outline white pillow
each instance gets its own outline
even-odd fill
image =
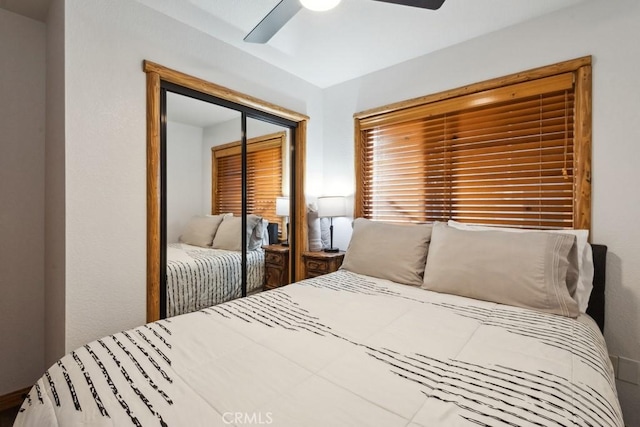
[[[213,240],[212,248],[217,249],[221,249],[235,251],[240,251],[242,248],[242,236],[241,232],[242,228],[242,217],[226,216],[223,220],[218,229]],[[258,223],[262,221],[261,217],[251,214],[247,216],[247,225],[246,234],[248,246],[249,248],[251,245],[251,238],[255,228],[257,227]],[[260,231],[260,236],[263,234]]]
[[[225,213],[221,214],[214,214],[216,215],[211,214],[207,214],[204,216],[209,217],[220,217],[233,216],[233,213]]]
[[[248,250],[252,251],[260,249],[263,245],[267,245],[269,241],[268,236],[268,229],[267,229],[269,222],[265,219],[260,219],[257,223],[253,229],[248,242]],[[247,227],[249,228],[250,226],[248,217]]]
[[[309,244],[309,250],[315,252],[322,251],[323,247],[321,232],[321,221],[317,213],[317,207],[313,204],[309,204],[307,207],[308,236]]]
[[[319,218],[320,223],[321,239],[321,243],[323,248],[329,248],[331,244],[330,233],[330,218],[324,217]]]
[[[390,280],[398,283],[416,286],[421,286],[423,277],[431,233],[432,225],[416,224],[401,225],[375,221],[362,218],[358,218],[354,220],[353,233],[341,268],[356,273]]]
[[[575,236],[563,233],[515,233],[495,230],[481,231],[458,229],[437,221],[433,227],[422,287],[429,290],[536,310],[574,318],[579,314],[578,303],[569,295],[577,288],[577,256]]]
[[[588,241],[589,231],[580,229],[576,230],[571,229],[555,230],[522,229],[505,227],[495,227],[465,224],[449,220],[448,225],[456,229],[483,231],[492,230],[496,230],[512,232],[543,232],[567,234],[574,235],[576,239],[578,258],[578,285],[575,293],[571,295],[578,304],[579,309],[582,314],[586,312],[589,300],[593,287],[594,267],[593,260],[592,249]]]
[[[265,219],[263,219],[263,227],[262,236],[260,244],[260,250],[263,245],[268,245],[270,244],[269,235],[268,224],[269,226],[269,221]]]
[[[330,219],[326,217],[319,218],[317,214],[317,206],[315,202],[313,202],[307,205],[308,238],[309,242],[309,251],[322,251],[323,248],[330,248]]]
[[[183,234],[179,237],[180,242],[196,246],[207,247],[211,247],[214,236],[223,220],[224,215],[219,215],[211,216],[196,216],[191,219],[185,228]]]

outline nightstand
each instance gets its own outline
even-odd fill
[[[343,252],[332,253],[326,252],[304,252],[302,254],[305,270],[305,278],[311,278],[337,271],[341,265],[343,261],[345,253]]]
[[[265,290],[273,289],[290,283],[289,276],[289,247],[276,244],[272,245],[263,246],[265,253]]]

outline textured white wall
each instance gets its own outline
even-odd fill
[[[640,192],[631,189],[638,181],[636,160],[640,154],[640,128],[636,125],[640,120],[640,87],[637,72],[640,67],[640,44],[636,42],[640,36],[640,3],[636,0],[593,0],[548,16],[494,33],[366,76],[328,89],[324,91],[324,189],[347,187],[353,192],[353,113],[367,109],[484,80],[587,55],[593,55],[593,241],[609,245],[607,280],[607,313],[605,335],[611,353],[640,361],[640,266],[640,228],[635,225],[640,214]],[[640,387],[618,381],[618,388],[628,426],[640,426]],[[337,228],[341,241],[348,240],[351,231],[347,225]]]
[[[66,116],[66,254],[65,349],[69,351],[95,338],[144,323],[146,298],[146,160],[145,75],[142,71],[142,60],[147,59],[314,117],[309,126],[309,153],[321,152],[322,120],[322,92],[317,88],[276,68],[130,0],[67,0],[65,18]],[[310,158],[309,171],[317,177],[322,169],[316,156]]]
[[[203,128],[172,122],[167,122],[167,243],[177,242],[189,220],[194,216],[206,214],[206,209],[202,199],[203,176],[201,155],[203,138]]]
[[[44,24],[0,9],[0,100],[0,216],[0,396],[31,385],[42,374],[44,359],[44,190],[46,28]]]
[[[65,329],[66,325],[65,314],[65,222],[65,128],[64,39],[64,0],[51,0],[47,21],[47,47],[46,118],[45,181],[45,237],[44,241],[45,257],[45,367],[51,366],[65,351]]]

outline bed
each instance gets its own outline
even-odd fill
[[[166,316],[170,317],[191,312],[237,298],[242,296],[241,218],[230,214],[197,216],[191,219],[180,237],[180,242],[168,244],[166,252]],[[260,291],[264,285],[264,252],[261,246],[269,243],[268,228],[268,221],[256,215],[247,215],[247,284],[246,289],[248,294]]]
[[[410,254],[423,235],[412,231],[405,235],[394,232],[395,243],[385,240],[384,256],[361,263],[371,255],[367,235],[356,219],[354,234],[341,271],[121,332],[88,344],[59,359],[31,389],[16,419],[16,426],[81,425],[179,425],[200,426],[266,424],[281,426],[624,426],[606,345],[596,321],[582,311],[573,317],[428,289],[427,276],[437,276],[447,249],[468,256],[474,245],[467,242],[461,249],[452,241],[443,246],[435,227],[427,250]],[[595,273],[589,311],[602,309],[603,272],[605,247],[593,245]],[[420,287],[354,271],[363,268],[382,269],[384,274],[411,280],[420,277]],[[500,237],[510,240],[545,239],[556,243],[568,238],[532,235]],[[408,264],[427,258],[422,273],[405,268]],[[463,237],[477,239],[492,235],[467,233]],[[558,256],[543,256],[562,267]],[[473,280],[482,280],[482,272],[476,267]],[[572,238],[568,257],[574,252],[576,238]],[[400,257],[390,250],[401,243]],[[570,277],[570,267],[562,273]]]
[[[241,265],[242,252],[238,251],[232,251],[199,247],[181,243],[168,244],[167,251],[167,316],[169,317],[198,310],[237,298],[241,296],[242,270]],[[264,282],[264,253],[262,249],[247,251],[247,293],[251,294],[262,289]]]

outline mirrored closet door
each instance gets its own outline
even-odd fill
[[[286,249],[287,258],[294,252],[296,218],[292,218],[296,189],[294,153],[297,123],[169,82],[162,82],[160,86],[160,151],[159,304],[159,318],[169,317],[190,312],[265,290],[267,252],[275,244]],[[286,285],[295,277],[296,263],[286,260]]]
[[[194,311],[241,296],[242,282],[241,231],[239,227],[228,227],[235,222],[228,220],[221,229],[225,213],[212,211],[212,181],[210,148],[222,142],[241,139],[241,113],[236,110],[166,90],[166,118],[162,133],[165,137],[166,200],[166,259],[165,278],[166,312],[167,317]],[[242,195],[240,162],[238,161],[237,176],[230,176],[225,182],[225,198],[241,201]],[[241,217],[241,202],[237,204],[235,221]]]

